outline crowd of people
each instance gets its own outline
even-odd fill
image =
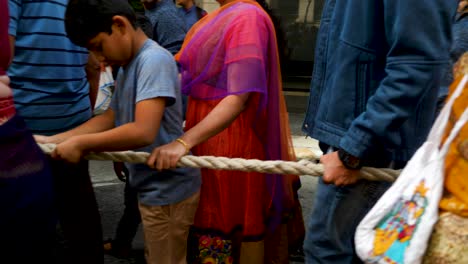
[[[361,263],[355,252],[354,236],[357,225],[391,184],[359,180],[359,171],[363,166],[402,169],[426,138],[440,106],[449,92],[449,83],[458,84],[467,73],[465,63],[459,63],[452,75],[452,66],[467,49],[467,0],[437,0],[422,2],[400,0],[386,1],[365,0],[325,1],[316,47],[310,95],[302,131],[318,140],[323,153],[324,175],[319,181],[312,214],[305,226],[298,197],[299,176],[184,168],[175,167],[182,156],[189,154],[267,160],[295,161],[282,86],[278,29],[272,11],[265,0],[217,0],[221,7],[209,14],[190,0],[140,0],[145,12],[136,12],[126,0],[64,0],[42,1],[0,0],[0,213],[0,263],[104,263],[104,253],[127,258],[139,224],[143,225],[146,263],[289,263],[289,254],[303,247],[306,263]],[[90,152],[127,150],[151,152],[146,164],[115,164],[116,175],[125,181],[125,208],[114,238],[103,240],[100,216],[84,155]],[[466,124],[447,156],[445,194],[440,204],[441,210],[464,218],[468,216],[467,174],[468,154]],[[109,107],[97,116],[92,114],[99,89],[99,79],[103,67],[113,67],[115,87]],[[451,122],[455,122],[468,105],[464,91],[454,106]],[[51,156],[43,155],[35,142],[57,144]],[[67,246],[57,251],[57,234],[62,235]]]

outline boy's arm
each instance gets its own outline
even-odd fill
[[[102,114],[94,117],[89,120],[81,125],[75,128],[65,132],[52,136],[48,136],[34,135],[36,142],[45,144],[48,143],[58,144],[72,137],[86,134],[102,132],[114,128],[114,112],[110,107]]]
[[[166,103],[165,98],[159,97],[141,101],[136,104],[135,113],[135,121],[100,133],[90,134],[80,136],[83,146],[83,151],[119,151],[140,148],[152,144],[157,136],[164,111]]]
[[[72,162],[78,162],[84,153],[88,152],[119,151],[134,149],[149,145],[153,142],[157,135],[166,104],[166,100],[162,97],[158,97],[141,101],[136,104],[135,115],[135,122],[129,123],[100,133],[84,134],[72,137],[68,140],[58,145],[53,156]]]

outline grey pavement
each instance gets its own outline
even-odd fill
[[[123,203],[123,194],[124,184],[118,180],[113,171],[111,162],[99,161],[90,161],[90,171],[101,215],[103,227],[103,235],[104,239],[113,237],[118,222],[122,214],[124,206]],[[288,107],[291,131],[293,135],[293,144],[295,148],[305,150],[314,155],[322,155],[315,140],[306,137],[301,131],[301,127],[304,117],[306,101],[305,93],[286,93],[286,102]],[[307,220],[313,205],[313,199],[317,182],[317,177],[307,176],[301,176],[302,187],[299,191],[299,196],[303,209],[304,219]],[[143,250],[144,246],[143,239],[143,235],[141,226],[134,240],[133,246],[137,253],[136,257],[127,259],[119,259],[106,255],[105,260],[105,264],[117,264],[144,263],[143,256]],[[303,262],[291,262],[291,264],[297,264]]]

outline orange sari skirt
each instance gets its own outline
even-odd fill
[[[286,183],[291,185],[294,190],[295,197],[289,197],[296,202],[294,208],[290,208],[284,216],[284,224],[282,228],[283,232],[271,232],[267,227],[268,219],[271,212],[269,211],[271,196],[266,183],[268,175],[254,172],[225,171],[202,169],[202,182],[200,200],[189,242],[189,263],[239,263],[242,242],[265,242],[265,247],[253,246],[258,248],[268,250],[271,241],[265,241],[268,237],[279,236],[273,239],[285,245],[287,249],[282,249],[287,254],[289,246],[293,245],[302,246],[302,240],[304,236],[304,226],[297,194],[300,183],[298,176],[283,176],[290,178]],[[265,160],[265,155],[261,141],[252,128],[252,124],[256,121],[255,107],[247,107],[236,119],[231,125],[220,133],[192,149],[194,156],[214,156]],[[189,98],[186,122],[186,129],[189,129],[201,121],[221,100],[206,101]],[[278,249],[274,242],[272,247]],[[296,221],[291,225],[287,224]]]

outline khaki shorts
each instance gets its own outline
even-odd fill
[[[190,197],[178,203],[161,206],[149,206],[139,203],[139,209],[141,213],[145,242],[145,251],[146,259],[148,264],[183,264],[187,263],[186,259],[187,251],[187,240],[190,226],[193,225],[195,214],[199,203],[200,191]]]

